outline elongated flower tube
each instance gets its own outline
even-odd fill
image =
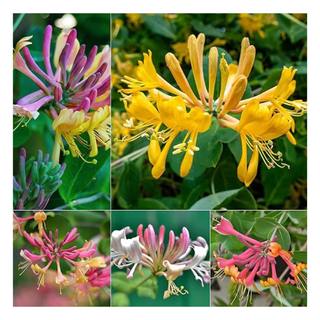
[[[307,268],[306,264],[299,263],[296,266],[291,260],[291,254],[287,251],[282,249],[280,244],[277,243],[277,236],[274,236],[271,240],[259,241],[235,230],[230,221],[222,217],[218,224],[213,229],[219,233],[225,235],[231,235],[236,236],[239,241],[249,248],[240,254],[233,254],[229,260],[218,256],[214,251],[215,259],[217,260],[220,271],[217,272],[217,276],[221,276],[225,274],[232,276],[232,281],[236,283],[240,283],[248,288],[252,285],[257,293],[261,294],[255,285],[255,281],[257,277],[261,279],[260,282],[263,287],[273,286],[282,293],[280,285],[290,284],[295,285],[301,290],[307,291],[306,285],[308,281],[302,271]],[[290,269],[290,275],[282,282],[278,275],[276,266],[279,261],[280,258]],[[267,281],[260,278],[267,277]],[[234,273],[229,271],[234,269]]]
[[[43,41],[43,58],[45,70],[40,69],[29,49],[31,36],[24,38],[18,42],[14,54],[14,68],[24,74],[37,84],[40,89],[18,100],[14,107],[14,115],[20,117],[17,125],[26,125],[24,118],[37,119],[42,110],[53,120],[53,128],[56,132],[54,153],[55,165],[59,164],[59,154],[60,149],[66,154],[62,137],[64,137],[71,151],[72,156],[84,158],[75,142],[74,137],[89,150],[89,158],[97,155],[97,146],[103,146],[108,149],[110,145],[110,109],[110,94],[111,54],[109,46],[105,46],[102,51],[98,53],[98,47],[94,46],[86,56],[85,53],[86,45],[81,45],[77,39],[77,32],[74,28],[67,33],[62,31],[56,41],[52,65],[50,59],[52,32],[52,28],[49,24],[45,29]],[[81,135],[89,129],[90,142],[85,141]],[[94,163],[96,161],[86,161]],[[93,115],[97,112],[97,116]]]
[[[23,147],[20,151],[18,162],[18,171],[13,177],[13,207],[18,210],[29,209],[34,209],[43,210],[47,205],[53,193],[61,186],[62,182],[61,178],[66,167],[65,163],[56,165],[53,169],[53,166],[56,160],[50,158],[49,154],[44,155],[39,149],[37,157],[26,158],[26,151]]]
[[[70,232],[69,231],[59,243],[58,240],[58,229],[56,229],[54,236],[51,231],[47,234],[45,230],[43,230],[43,238],[37,238],[26,232],[23,233],[28,242],[37,249],[40,250],[40,254],[32,254],[28,249],[21,250],[20,255],[24,258],[24,262],[20,263],[18,268],[22,270],[21,275],[30,266],[33,271],[38,277],[38,290],[45,285],[45,274],[52,263],[55,262],[57,267],[57,273],[55,281],[60,287],[60,294],[61,292],[61,288],[70,284],[67,278],[63,273],[61,269],[61,260],[65,260],[72,265],[76,267],[83,266],[84,263],[89,265],[94,262],[93,257],[96,250],[96,244],[92,245],[92,241],[88,242],[86,241],[82,248],[78,248],[75,246],[70,247],[70,244],[76,240],[79,236],[77,232],[77,228],[73,228]],[[41,267],[36,263],[42,261],[44,262],[45,266]],[[67,245],[67,249],[63,247]],[[81,262],[76,260],[81,259]]]
[[[169,239],[166,246],[164,242],[165,228],[163,225],[160,226],[158,236],[150,223],[144,231],[142,223],[137,229],[137,236],[131,239],[127,239],[126,235],[132,232],[129,227],[113,231],[111,236],[112,242],[111,260],[113,264],[120,268],[134,263],[134,267],[130,270],[127,270],[127,279],[132,278],[137,264],[150,269],[153,275],[158,276],[164,276],[168,281],[168,288],[164,293],[164,300],[171,295],[186,294],[189,292],[182,287],[177,287],[174,282],[184,271],[191,270],[194,275],[196,280],[200,280],[203,287],[205,283],[210,282],[209,263],[204,260],[208,251],[208,246],[206,242],[202,237],[198,237],[196,241],[191,241],[187,227],[183,227],[180,236],[176,237],[172,229],[169,233]],[[193,256],[188,255],[192,249],[194,253]]]
[[[282,162],[282,154],[280,151],[276,152],[273,151],[273,140],[283,135],[286,135],[290,142],[295,143],[294,137],[291,135],[290,130],[292,125],[292,121],[287,119],[286,117],[279,113],[274,114],[265,104],[261,104],[256,100],[251,100],[243,111],[241,115],[240,121],[232,117],[227,116],[224,120],[220,120],[220,124],[231,128],[237,131],[240,135],[242,147],[242,156],[238,166],[238,177],[240,181],[244,182],[246,186],[249,186],[256,176],[258,168],[259,154],[263,161],[268,168],[269,169],[277,166],[281,168],[288,167],[288,165]],[[252,155],[249,164],[247,164],[247,145],[252,152]]]
[[[183,71],[179,60],[171,53],[166,54],[165,59],[167,66],[175,80],[179,88],[178,89],[170,84],[157,73],[152,61],[152,53],[149,49],[149,54],[144,54],[144,60],[139,62],[136,79],[125,75],[122,81],[128,85],[128,89],[122,89],[123,93],[128,95],[126,99],[130,99],[130,94],[140,91],[147,91],[153,96],[162,96],[163,100],[167,100],[174,96],[180,96],[189,108],[198,107],[204,112],[209,110],[212,111],[214,103],[219,103],[217,110],[224,109],[221,104],[225,103],[228,110],[237,106],[243,94],[246,87],[246,81],[252,68],[255,57],[255,48],[249,42],[248,38],[244,38],[242,45],[239,66],[231,64],[232,69],[229,76],[229,67],[224,58],[224,52],[220,62],[220,69],[223,68],[221,83],[220,97],[215,102],[214,95],[218,64],[218,53],[217,48],[213,47],[209,51],[208,85],[205,81],[205,77],[203,65],[203,56],[205,36],[202,32],[197,37],[191,34],[188,39],[188,49],[192,71],[195,81],[197,92],[194,91],[189,83],[187,78]],[[230,90],[234,83],[237,83],[233,91]],[[239,81],[238,76],[245,80]]]
[[[234,111],[243,110],[248,103],[253,99],[263,103],[275,112],[279,112],[289,120],[287,121],[292,121],[291,129],[293,133],[295,130],[295,124],[292,117],[301,116],[307,112],[307,102],[300,100],[296,100],[292,101],[287,99],[294,93],[296,86],[296,81],[293,79],[298,69],[293,69],[292,66],[288,68],[284,66],[281,76],[277,85],[274,87],[252,98],[247,99],[243,100],[236,106]]]

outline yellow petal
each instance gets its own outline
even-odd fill
[[[151,139],[150,142],[148,150],[148,154],[149,160],[152,165],[155,165],[157,161],[158,160],[161,153],[161,150],[158,139],[156,137],[155,139]]]
[[[164,173],[166,166],[166,159],[171,145],[173,141],[179,132],[180,131],[174,131],[171,135],[165,146],[162,151],[155,165],[153,166],[152,171],[152,176],[156,179],[160,178],[163,173]]]
[[[131,103],[127,110],[132,116],[139,120],[143,122],[155,122],[160,121],[160,116],[157,110],[156,109],[148,99],[142,92],[136,92],[132,94],[132,98]]]
[[[294,137],[289,130],[288,132],[287,130],[286,135],[286,136],[291,144],[296,145],[296,141]]]
[[[241,140],[242,150],[242,154],[241,159],[238,166],[237,171],[238,179],[243,183],[247,174],[247,151],[246,136],[243,134],[240,135]]]
[[[227,98],[222,110],[219,115],[219,118],[221,118],[231,110],[235,108],[237,106],[241,99],[246,89],[247,85],[247,79],[245,76],[241,75],[237,77],[237,78],[234,82],[229,93],[228,94]]]
[[[254,148],[249,164],[246,177],[244,182],[247,187],[251,184],[255,177],[256,177],[257,173],[259,158],[259,153],[258,146],[254,143],[253,142]]]

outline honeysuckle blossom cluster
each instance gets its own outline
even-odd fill
[[[163,296],[164,300],[172,295],[186,294],[189,292],[182,286],[178,287],[174,282],[184,271],[191,270],[196,280],[200,281],[202,286],[206,283],[210,283],[209,262],[205,260],[208,250],[208,246],[204,238],[198,236],[196,241],[192,241],[187,228],[183,227],[179,237],[176,237],[172,229],[169,233],[168,243],[164,244],[165,230],[165,226],[160,226],[158,236],[150,223],[147,228],[143,230],[142,224],[137,227],[137,236],[130,239],[126,238],[128,234],[133,232],[130,227],[126,227],[120,230],[113,230],[111,237],[111,255],[112,263],[120,269],[127,267],[127,279],[132,279],[137,266],[143,266],[151,270],[153,276],[164,276],[168,282],[168,287]],[[189,255],[192,250],[194,255]]]
[[[307,110],[307,103],[301,100],[292,101],[287,99],[295,92],[296,83],[293,79],[296,72],[292,67],[284,67],[277,86],[249,99],[243,99],[248,83],[248,79],[255,60],[256,50],[250,43],[248,38],[243,38],[238,65],[232,63],[228,64],[225,58],[225,53],[219,54],[217,47],[211,47],[208,54],[208,71],[204,69],[203,56],[205,37],[201,32],[198,36],[190,35],[188,39],[188,47],[190,62],[195,83],[195,91],[189,82],[177,58],[171,53],[167,53],[165,57],[166,64],[176,82],[177,87],[170,84],[156,72],[152,59],[152,52],[144,53],[144,58],[136,69],[136,78],[125,76],[122,80],[128,87],[121,90],[124,105],[129,115],[125,126],[134,130],[138,130],[138,134],[125,136],[121,140],[125,143],[144,137],[150,141],[148,155],[152,167],[152,175],[156,180],[164,173],[166,166],[166,158],[173,144],[173,154],[185,153],[180,168],[180,177],[186,177],[191,169],[195,152],[202,152],[197,145],[197,136],[210,128],[213,117],[217,118],[221,127],[228,127],[238,132],[241,138],[242,150],[242,156],[238,168],[238,179],[248,187],[256,176],[258,167],[259,155],[268,168],[289,166],[283,162],[281,152],[273,150],[273,140],[281,136],[285,135],[292,144],[297,144],[292,134],[295,130],[294,116],[302,116]],[[247,161],[248,148],[253,152],[248,165]],[[176,138],[180,132],[186,133],[180,142]],[[240,120],[231,115],[241,113]],[[216,86],[219,82],[221,91],[217,92]],[[134,118],[140,122],[136,125],[132,122]],[[218,70],[220,70],[220,78],[218,78]]]
[[[81,158],[87,162],[79,148],[76,141],[89,150],[89,157],[95,157],[98,153],[98,146],[104,146],[107,150],[110,146],[110,91],[111,57],[110,48],[106,45],[98,54],[98,46],[94,46],[86,56],[85,54],[86,46],[77,40],[77,32],[74,28],[67,33],[62,31],[56,41],[53,58],[53,67],[50,59],[52,32],[52,27],[48,24],[44,33],[42,54],[45,70],[42,70],[36,62],[28,48],[31,44],[32,36],[24,37],[17,43],[13,57],[13,68],[28,76],[40,89],[18,100],[13,107],[14,115],[19,118],[18,125],[26,125],[32,119],[37,119],[41,110],[53,120],[52,128],[55,132],[55,138],[52,156],[54,160],[54,166],[59,163],[60,151],[66,154],[70,153],[65,148],[63,138],[68,145],[72,155]],[[89,135],[89,142],[82,137],[85,132]],[[94,158],[91,163],[97,163]]]
[[[46,213],[37,211],[34,215],[26,218],[18,218],[14,213],[14,231],[18,229],[19,231],[33,248],[32,250],[24,249],[20,250],[20,255],[24,260],[18,265],[22,275],[30,266],[33,273],[38,277],[37,290],[45,286],[45,276],[49,269],[52,271],[55,263],[56,272],[55,283],[60,287],[60,294],[62,294],[62,289],[70,286],[73,290],[71,297],[77,302],[79,297],[87,296],[89,300],[98,295],[101,288],[110,285],[110,257],[98,255],[96,250],[97,244],[92,241],[85,241],[82,247],[78,248],[73,242],[80,236],[75,227],[69,232],[67,232],[60,242],[59,239],[59,232],[57,228],[53,235],[52,231],[46,232],[43,224],[46,219]],[[28,233],[23,230],[23,222],[32,219],[36,220],[39,224],[39,233]],[[70,272],[65,272],[62,268],[61,260],[67,262],[72,268]]]
[[[281,286],[289,284],[294,285],[301,291],[307,291],[307,280],[306,276],[303,272],[307,268],[307,264],[302,263],[294,264],[291,260],[291,253],[281,248],[281,246],[277,241],[277,237],[275,234],[271,240],[261,241],[256,240],[235,230],[230,221],[222,217],[220,221],[213,229],[223,235],[233,235],[249,249],[240,254],[233,254],[230,259],[224,259],[221,255],[214,251],[216,263],[213,267],[214,269],[219,268],[216,271],[216,277],[228,275],[231,281],[235,283],[235,287],[236,294],[234,300],[238,297],[241,301],[247,292],[247,302],[250,295],[253,291],[259,294],[265,294],[265,292],[259,291],[256,284],[258,280],[260,284],[263,288],[273,287],[280,300],[283,293]],[[280,258],[285,263],[289,270],[289,275],[279,275],[277,269],[277,264]]]

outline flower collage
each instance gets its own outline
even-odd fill
[[[307,13],[84,13],[26,14],[14,13],[13,22],[13,307],[234,307],[307,307],[307,69]]]

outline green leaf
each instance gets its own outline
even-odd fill
[[[67,166],[62,177],[63,184],[59,189],[60,194],[66,203],[69,203],[76,198],[78,194],[82,191],[88,186],[90,182],[96,178],[96,175],[105,162],[109,157],[109,149],[107,152],[100,150],[98,155],[94,158],[97,160],[97,164],[88,163],[84,162],[81,158],[72,157],[71,155],[66,156],[65,159]],[[87,156],[84,158],[90,161],[92,159]],[[109,181],[105,181],[106,185],[110,183]]]
[[[112,274],[111,283],[113,288],[120,292],[127,294],[131,293],[132,289],[131,285],[130,284],[130,280],[126,278],[127,276],[126,272],[112,272]]]
[[[119,185],[119,192],[122,198],[126,203],[129,207],[130,206],[136,203],[138,198],[140,194],[140,188],[141,172],[133,161],[126,161],[124,166],[124,170],[120,178]]]
[[[293,254],[292,259],[293,257],[294,261],[299,262],[307,263],[307,251],[294,251]]]
[[[271,218],[261,217],[255,219],[254,227],[258,234],[259,233],[260,233],[264,235],[268,234],[269,232],[274,230],[274,229],[277,224],[277,222],[275,218]]]
[[[297,219],[299,220],[305,218],[307,215],[307,211],[288,211],[287,214],[293,219]]]
[[[288,249],[290,245],[291,239],[289,232],[280,224],[279,224],[275,218],[262,217],[260,218],[256,218],[255,221],[254,226],[254,230],[255,230],[257,235],[258,235],[262,238],[270,238],[276,227],[277,229],[276,234],[278,237],[277,242],[281,245],[282,249],[286,250]]]
[[[223,203],[226,203],[232,199],[236,197],[236,195],[242,190],[240,189],[236,189],[234,190],[225,191],[213,194],[212,194],[201,199],[194,204],[193,205],[190,209],[196,210],[197,209],[204,209],[208,210],[216,208],[220,208]]]
[[[31,136],[31,132],[28,127],[24,127],[20,126],[13,132],[13,146],[14,148],[22,146],[30,137]],[[16,119],[15,117],[14,120]]]
[[[147,15],[143,14],[142,18],[144,22],[153,33],[160,35],[166,38],[168,38],[172,40],[176,40],[176,36],[171,27],[168,21],[165,20],[161,15],[155,14],[151,15]]]
[[[207,168],[216,166],[220,158],[222,151],[222,143],[218,141],[215,137],[218,128],[218,124],[216,118],[213,118],[211,126],[207,131],[198,135],[197,145],[200,149],[199,152],[195,152],[194,159],[194,164],[203,167]]]
[[[220,30],[222,29],[214,27],[212,24],[208,24],[206,25],[201,21],[197,20],[193,20],[192,19],[191,24],[195,29],[197,31],[203,33],[207,36],[211,36],[219,38],[223,38],[225,37],[225,33]]]
[[[173,146],[177,144],[182,142],[184,138],[187,133],[186,131],[179,133],[175,139],[174,140],[171,146],[167,157],[167,161],[170,165],[173,171],[178,175],[180,175],[180,169],[181,163],[185,154],[184,152],[179,154],[175,154],[175,156],[172,152],[174,151]],[[195,163],[194,162],[189,173],[185,178],[186,179],[194,179],[202,175],[205,170],[205,168],[200,166]],[[201,153],[201,151],[197,151],[199,152],[195,152],[195,154],[194,158],[198,157],[197,153]]]
[[[121,292],[117,292],[113,294],[112,295],[112,307],[126,307],[130,306],[130,300],[126,294]]]
[[[106,256],[109,256],[110,254],[110,239],[108,238],[102,238],[98,243],[98,251],[102,254]]]
[[[150,287],[145,286],[141,286],[137,288],[137,293],[139,297],[145,297],[153,299],[155,299],[157,295],[157,290],[154,289],[158,287],[153,288],[155,287],[150,286]]]
[[[118,291],[127,294],[129,294],[134,291],[137,291],[137,293],[140,297],[144,297],[155,298],[158,290],[158,286],[155,282],[153,277],[151,277],[151,270],[143,267],[142,272],[143,276],[141,277],[139,272],[135,272],[133,279],[127,279],[127,275],[126,272],[112,272],[112,276],[111,283],[114,288]]]
[[[225,201],[220,204],[221,207],[225,207],[229,209],[227,210],[234,209],[257,209],[257,205],[254,197],[250,191],[245,187],[242,187],[235,197],[226,199]]]
[[[295,18],[289,14],[286,14],[282,13],[280,14],[275,14],[276,18],[279,23],[280,27],[287,33],[292,43],[294,43],[298,41],[307,37],[307,25],[304,23]]]
[[[289,233],[286,229],[286,228],[281,225],[278,225],[278,230],[277,228],[276,235],[278,236],[277,240],[277,244],[278,242],[284,250],[288,250],[290,246],[291,238]]]
[[[136,203],[136,208],[143,209],[161,209],[165,210],[169,209],[168,207],[159,200],[154,199],[150,198],[142,198],[144,199],[139,198],[137,204]]]

